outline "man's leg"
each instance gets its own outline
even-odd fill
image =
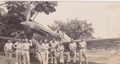
[[[22,57],[21,59],[22,54],[20,49],[18,52],[19,52],[18,55],[19,64],[23,63],[22,62]]]
[[[12,60],[12,52],[9,52],[9,64],[11,64]]]
[[[23,64],[26,64],[26,53],[25,52],[27,51],[23,51]]]
[[[16,63],[14,64],[18,64],[18,51],[17,49],[15,55],[16,59]]]
[[[41,52],[42,56],[41,55],[42,59],[42,63],[45,64],[46,63],[45,60],[45,52],[43,51]]]
[[[53,63],[54,51],[52,48],[50,51],[50,63],[53,64]]]
[[[67,55],[68,55],[67,58],[67,62],[70,62],[71,60],[70,52],[71,53],[70,51]]]
[[[46,63],[44,64],[48,64],[48,50],[46,50],[45,61]]]
[[[85,62],[88,64],[88,59],[86,55],[86,50],[84,48],[82,53],[84,58],[85,58]]]
[[[57,59],[56,54],[56,50],[54,50],[54,64],[57,64]]]
[[[60,63],[64,64],[64,58],[63,53],[60,53]]]
[[[30,64],[30,58],[29,51],[26,51],[26,58],[27,64]]]
[[[74,51],[73,62],[76,63],[76,51]]]
[[[82,64],[82,49],[80,49],[79,52],[79,64]]]
[[[42,58],[41,53],[37,52],[37,57],[38,59],[40,64],[42,64]]]
[[[5,64],[9,63],[8,62],[8,57],[9,59],[8,55],[9,56],[8,52],[5,52],[5,57],[6,55],[5,60],[6,58]]]

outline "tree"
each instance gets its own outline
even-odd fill
[[[26,19],[26,14],[25,14],[27,7],[28,9],[28,5],[29,3],[31,7],[30,8],[32,9],[28,10],[30,9],[27,10],[31,12],[27,14],[31,15],[30,16],[31,18],[34,14],[38,14],[39,12],[42,13],[43,12],[48,15],[51,13],[56,11],[55,6],[57,6],[57,2],[53,1],[7,1],[3,4],[5,4],[5,7],[7,10],[8,11],[3,14],[1,12],[3,12],[4,9],[0,10],[0,24],[1,31],[3,36],[11,36],[12,33],[12,36],[14,31],[14,33],[19,32],[23,30],[23,27],[19,24],[22,22],[26,21],[27,17]],[[28,19],[31,20],[33,19]]]
[[[76,19],[72,19],[74,20],[66,20],[69,22],[56,21],[58,20],[54,21],[54,24],[52,25],[48,25],[49,28],[54,31],[55,30],[58,28],[62,31],[64,32],[70,37],[74,39],[78,39],[82,37],[87,38],[91,38],[92,36],[92,34],[94,31],[92,27],[92,23],[87,23],[87,22],[85,19],[84,21]]]

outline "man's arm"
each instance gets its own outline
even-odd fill
[[[15,46],[19,43],[17,41],[14,45],[13,43],[13,47],[16,48],[18,47]]]
[[[71,46],[69,43],[69,47],[70,51],[72,51]]]
[[[85,48],[87,48],[87,43],[85,41]]]
[[[62,44],[62,52],[64,52],[64,46]]]
[[[4,46],[4,52],[6,52],[6,43]]]
[[[75,42],[75,51],[77,48],[77,44]]]
[[[33,40],[29,40],[30,44],[30,46],[33,46],[32,41]]]

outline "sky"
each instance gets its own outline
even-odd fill
[[[72,19],[76,19],[76,18],[80,20],[87,20],[88,23],[92,23],[93,25],[92,27],[94,28],[94,32],[93,36],[97,38],[99,37],[102,38],[116,38],[120,37],[120,2],[84,2],[68,1],[58,1],[58,6],[56,8],[56,12],[50,13],[52,14],[47,15],[44,13],[39,13],[37,17],[35,19],[36,22],[38,22],[47,28],[47,25],[52,25],[55,19],[56,20],[62,20],[63,22],[67,22],[66,19],[70,20]]]

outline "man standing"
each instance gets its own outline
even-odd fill
[[[55,39],[55,38],[51,41],[50,42],[50,55],[51,63],[53,64],[57,64],[57,60],[56,53],[56,48],[58,44],[58,43]]]
[[[32,44],[31,39],[29,42],[28,39],[25,39],[25,42],[23,44],[23,56],[24,64],[30,64],[30,55],[29,54],[30,46],[32,46]]]
[[[58,55],[57,56],[59,60],[60,63],[64,64],[64,55],[63,57],[64,50],[64,46],[63,46],[61,41],[60,41],[57,47],[57,53]]]
[[[21,59],[22,55],[23,47],[23,42],[20,40],[14,44],[14,46],[16,49],[16,64],[21,64],[22,62],[22,57]]]
[[[12,54],[13,48],[12,50],[13,46],[13,42],[12,44],[11,40],[7,40],[9,41],[5,44],[4,49],[6,57],[6,62],[4,63],[10,63],[11,64]]]
[[[42,44],[44,48],[43,51],[44,53],[43,64],[48,64],[48,61],[49,57],[48,59],[49,50],[48,52],[49,46],[47,39],[45,39],[43,44]]]
[[[43,52],[44,48],[42,44],[42,42],[43,44],[42,39],[36,46],[37,53],[36,51],[37,55],[37,57],[40,63],[41,64],[43,64],[43,62],[44,50]]]
[[[68,61],[69,63],[72,59],[74,64],[75,62],[76,64],[76,51],[77,45],[74,41],[73,39],[72,39],[69,45],[70,52],[69,53],[68,57]]]
[[[88,64],[88,62],[87,57],[85,51],[86,53],[86,49],[87,45],[85,41],[83,39],[82,37],[78,45],[79,51],[79,59],[80,63],[78,64],[82,64],[82,56],[85,58],[86,64]]]

